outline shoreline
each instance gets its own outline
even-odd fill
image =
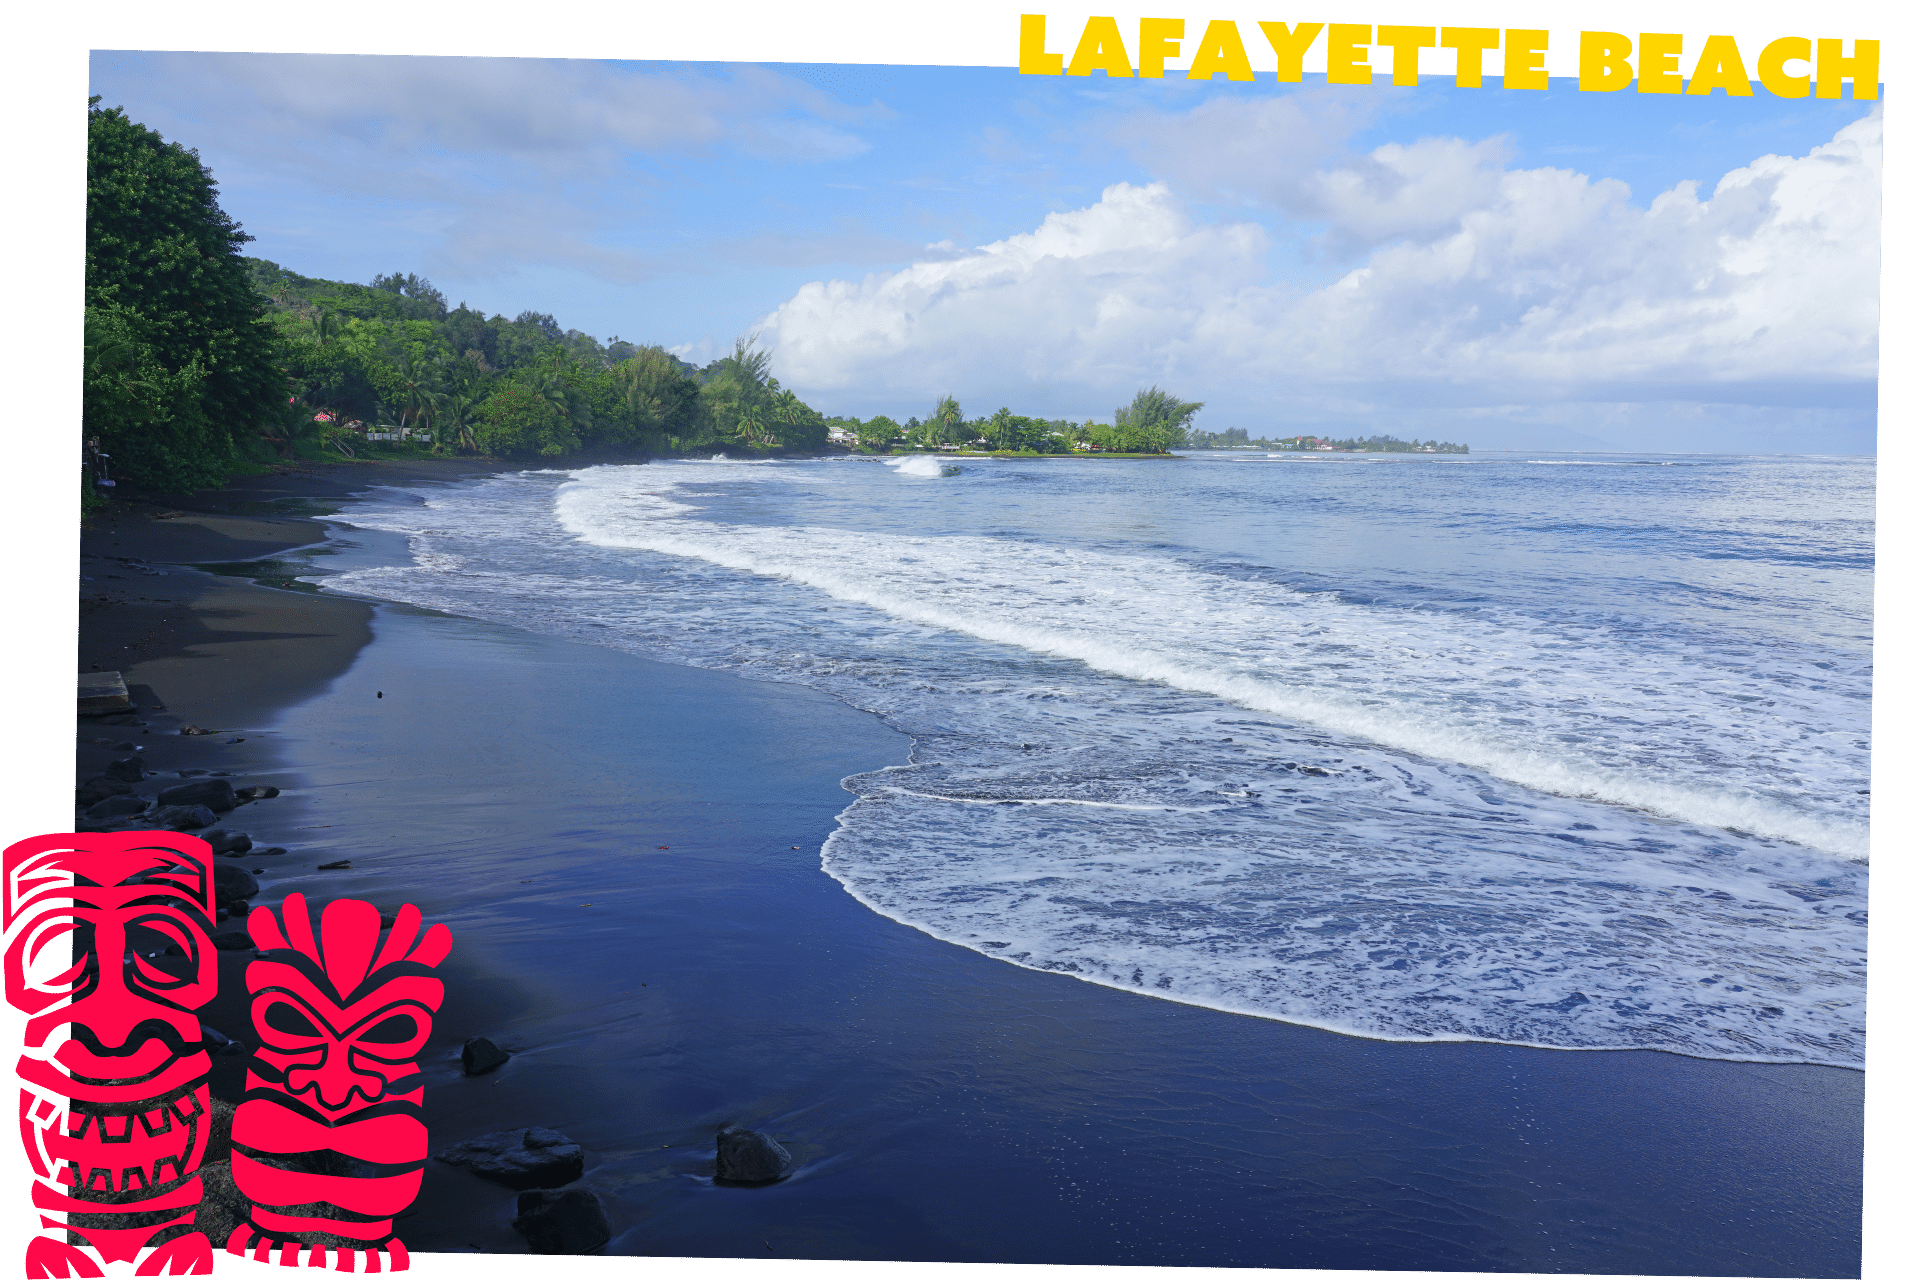
[[[128,672],[169,710],[145,715],[156,767],[213,753],[290,793],[240,810],[234,825],[314,828],[264,881],[313,892],[312,864],[352,853],[355,869],[317,882],[350,894],[400,892],[457,926],[448,1009],[436,1024],[429,1090],[435,1145],[527,1123],[559,1128],[589,1148],[586,1184],[608,1199],[618,1254],[1192,1265],[1843,1275],[1844,1266],[1767,1270],[1738,1234],[1749,1190],[1729,1184],[1846,1143],[1860,1075],[1845,1068],[1701,1059],[1641,1050],[1565,1052],[1492,1044],[1379,1041],[1076,983],[954,947],[867,910],[818,868],[818,844],[848,798],[836,782],[906,740],[819,693],[646,660],[401,606],[281,589],[169,566],[164,577],[120,571],[123,600],[82,619],[83,647],[166,621]],[[1645,1195],[1677,1197],[1717,1224],[1679,1256],[1605,1245],[1618,1223],[1574,1249],[1564,1233],[1524,1244],[1506,1237],[1535,1212],[1516,1202],[1594,1196],[1636,1138],[1671,1161]],[[263,499],[250,484],[204,497],[197,515],[121,523],[116,556],[217,549],[250,564],[313,541],[311,520],[233,510]],[[519,1252],[509,1193],[432,1162],[407,1241],[421,1251]],[[804,1175],[757,1194],[712,1187],[711,1126],[728,1119],[766,1126],[800,1158]],[[364,464],[315,478],[263,477],[275,497],[336,498],[381,480]],[[443,1058],[467,1035],[490,1035],[517,1056],[495,1076],[464,1079]],[[256,726],[242,735],[166,739],[167,716],[209,727]],[[1337,1194],[1300,1171],[1350,1166],[1373,1171]],[[1407,1254],[1390,1237],[1411,1215],[1441,1234]],[[1833,1224],[1804,1206],[1766,1209],[1816,1237]],[[1397,1219],[1371,1217],[1383,1176],[1403,1206]],[[1747,1153],[1739,1168],[1699,1163],[1732,1143]],[[1752,1126],[1805,1135],[1775,1153]],[[1845,1209],[1845,1152],[1824,1210]],[[1289,1221],[1348,1222],[1305,1240]],[[1085,1193],[1066,1194],[1079,1167],[1101,1170]],[[458,461],[403,483],[477,472]],[[1003,1222],[1003,1240],[980,1240],[968,1223]],[[1250,1211],[1277,1215],[1261,1232],[1243,1225]],[[1621,1205],[1620,1222],[1656,1210]]]

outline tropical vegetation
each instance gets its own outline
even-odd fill
[[[1005,407],[969,420],[953,394],[940,395],[925,420],[826,418],[771,375],[769,354],[749,336],[701,368],[660,346],[593,337],[536,311],[491,315],[448,300],[430,281],[410,272],[377,275],[365,285],[312,277],[239,251],[251,239],[219,206],[214,178],[199,156],[94,99],[89,101],[83,407],[92,488],[114,476],[144,489],[176,492],[219,484],[229,475],[291,459],[468,453],[529,460],[629,458],[724,450],[763,454],[824,448],[830,436],[861,450],[968,448],[1020,454],[1159,454],[1200,440],[1191,420],[1202,406],[1152,385],[1104,422],[1024,417]]]

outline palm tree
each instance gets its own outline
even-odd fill
[[[274,446],[280,458],[290,457],[296,445],[304,441],[320,439],[324,434],[324,424],[318,419],[315,406],[302,400],[296,395],[270,413],[260,432],[262,437]]]
[[[798,429],[805,425],[816,416],[811,408],[801,401],[791,389],[785,389],[780,391],[774,403],[773,413],[776,419],[785,424],[791,434],[797,435]]]
[[[741,407],[737,430],[743,441],[750,444],[769,442],[761,405],[749,401]]]
[[[307,322],[313,330],[316,343],[323,347],[340,333],[342,326],[339,316],[330,309],[322,307],[316,309],[308,315]]]
[[[432,367],[415,352],[409,350],[402,353],[397,363],[397,368],[401,378],[400,397],[402,408],[400,426],[405,429],[410,418],[419,416],[434,401],[434,394],[428,383]]]
[[[478,449],[474,428],[478,416],[477,409],[483,398],[474,387],[468,386],[436,398],[435,411],[430,421],[435,448],[474,451]]]

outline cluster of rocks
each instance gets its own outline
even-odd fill
[[[513,1225],[527,1240],[531,1251],[542,1254],[587,1254],[603,1246],[613,1237],[601,1197],[590,1189],[566,1186],[583,1176],[584,1150],[564,1135],[547,1128],[531,1127],[482,1135],[437,1151],[433,1158],[519,1191]]]
[[[588,1254],[601,1248],[613,1237],[604,1202],[595,1190],[569,1185],[584,1176],[585,1154],[580,1145],[561,1133],[541,1126],[483,1134],[435,1152],[434,1159],[518,1191],[513,1225],[536,1254]],[[764,1186],[786,1178],[795,1163],[791,1154],[772,1137],[730,1124],[716,1134],[716,1186]],[[493,1070],[511,1057],[483,1037],[463,1046],[463,1071],[471,1076]]]
[[[188,779],[150,795],[137,792],[135,787],[159,776],[138,753],[111,760],[98,775],[83,780],[76,789],[76,831],[99,832],[159,829],[194,833],[208,844],[214,855],[229,859],[286,856],[285,846],[258,846],[247,832],[218,826],[223,816],[248,803],[279,797],[279,789],[269,785],[235,785],[226,771],[187,768],[176,775]],[[261,888],[250,871],[216,863],[216,899],[221,919],[242,915]],[[249,945],[242,935],[217,937],[215,945],[227,950]],[[134,752],[143,750],[134,744],[97,738],[82,741]],[[137,717],[125,716],[106,721],[110,724],[144,725]]]

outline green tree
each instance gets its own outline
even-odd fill
[[[880,414],[864,422],[856,424],[854,430],[861,447],[879,450],[888,449],[894,440],[905,433],[902,427],[891,419]]]
[[[691,435],[699,419],[701,389],[697,381],[681,371],[680,363],[658,345],[638,349],[632,356],[613,367],[611,375],[620,397],[629,442],[653,444],[667,436]]]
[[[1115,409],[1111,447],[1128,452],[1163,452],[1185,441],[1188,426],[1194,414],[1205,405],[1201,402],[1185,402],[1155,386],[1139,391],[1130,405]]]
[[[513,378],[487,398],[474,431],[475,444],[487,453],[506,457],[521,456],[555,457],[576,451],[580,444],[566,415],[551,396],[537,386],[535,379]]]
[[[218,205],[215,180],[196,154],[128,119],[120,109],[100,109],[97,97],[88,103],[86,305],[102,312],[116,310],[126,338],[141,349],[134,362],[151,370],[163,388],[146,415],[123,395],[118,414],[96,415],[103,447],[123,477],[159,489],[189,489],[219,483],[237,450],[285,400],[285,378],[277,363],[272,327],[262,322],[265,306],[237,249],[250,238]]]

